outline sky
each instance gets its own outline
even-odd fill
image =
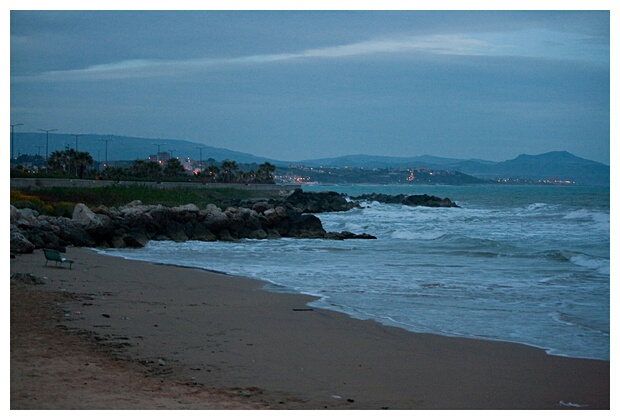
[[[443,157],[502,161],[526,154],[565,150],[584,158],[610,164],[610,12],[606,10],[575,11],[563,10],[397,10],[268,10],[166,10],[44,10],[23,8],[10,11],[10,124],[23,123],[19,130],[28,132],[53,128],[62,133],[106,134],[152,138],[188,140],[278,160],[294,161],[354,154],[412,157],[426,154]],[[596,0],[585,4],[595,8]]]

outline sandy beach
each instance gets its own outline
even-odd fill
[[[11,281],[11,409],[409,409],[610,409],[610,362],[549,356],[543,350],[516,344],[418,334],[368,321],[357,320],[340,313],[306,306],[313,297],[263,291],[264,282],[201,270],[147,263],[101,255],[90,249],[69,248],[64,256],[75,261],[72,269],[46,265],[42,250],[11,259],[11,273],[29,273],[46,282],[37,286],[20,281]]]

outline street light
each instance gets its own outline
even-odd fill
[[[166,144],[164,143],[154,143],[152,144],[157,146],[157,151],[156,160],[159,164],[160,158],[160,147]]]
[[[14,152],[14,127],[20,126],[24,125],[22,123],[18,123],[16,124],[11,124],[11,160],[15,159],[14,158],[13,154]]]
[[[199,163],[201,171],[202,171],[203,164],[202,163],[202,150],[207,147],[205,146],[201,147],[197,147],[200,151],[200,159]]]
[[[84,136],[80,134],[70,134],[75,137],[75,143],[76,147],[75,148],[76,152],[78,152],[78,137],[80,136]]]
[[[108,161],[108,142],[112,141],[114,139],[100,139],[98,140],[103,141],[106,143],[105,154],[105,162],[104,167],[107,167]]]
[[[58,130],[56,129],[52,129],[46,130],[42,129],[38,129],[39,130],[37,131],[46,132],[46,173],[48,170],[48,162],[49,148],[49,144],[48,140],[49,136],[49,132],[53,132]]]

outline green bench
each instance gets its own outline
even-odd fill
[[[46,266],[49,261],[54,261],[57,267],[60,263],[60,267],[64,263],[70,264],[69,265],[70,270],[74,261],[61,257],[60,253],[56,250],[48,249],[43,249],[45,255],[46,261]]]

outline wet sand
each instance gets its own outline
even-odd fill
[[[313,297],[263,291],[263,282],[201,270],[153,264],[101,255],[90,249],[70,248],[64,256],[75,261],[72,269],[47,266],[41,250],[11,260],[11,273],[29,273],[44,279],[46,285],[11,285],[11,305],[29,301],[43,312],[34,332],[22,331],[30,324],[11,319],[11,408],[90,408],[105,400],[104,408],[144,408],[401,409],[610,409],[610,362],[549,356],[542,350],[517,344],[417,334],[369,321],[356,320],[338,312],[307,307]],[[63,371],[36,370],[36,360],[59,360],[66,356],[65,364],[100,369],[89,373],[88,380],[68,381],[91,398],[49,395],[60,391],[38,386],[46,377],[58,381]],[[105,384],[107,373],[119,374],[112,383],[126,384],[116,393]],[[29,340],[50,345],[33,347],[40,353],[26,357]],[[65,343],[76,352],[65,354],[57,348]],[[85,356],[99,358],[95,363],[83,362]],[[29,308],[22,305],[21,317]],[[131,403],[132,392],[139,396]]]

